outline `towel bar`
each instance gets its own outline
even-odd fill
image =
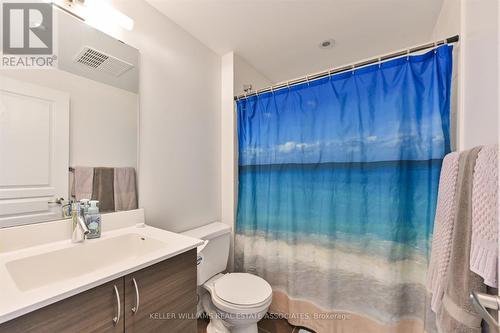
[[[494,310],[500,310],[500,297],[496,295],[492,295],[481,293],[477,293],[473,291],[470,295],[471,300],[479,315],[492,327],[498,330],[500,326],[493,316],[489,313],[486,307]]]

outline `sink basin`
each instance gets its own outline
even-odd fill
[[[25,291],[37,288],[64,280],[90,273],[97,270],[106,268],[120,262],[140,257],[165,247],[166,243],[152,238],[145,237],[138,234],[130,233],[110,238],[84,241],[86,242],[66,248],[14,260],[6,263],[6,268],[19,290]]]

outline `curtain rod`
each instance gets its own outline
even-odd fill
[[[373,64],[383,62],[395,58],[436,47],[441,45],[455,43],[459,41],[459,34],[445,39],[433,42],[414,47],[375,58],[344,66],[333,68],[329,70],[295,79],[290,81],[285,81],[250,93],[234,96],[235,101],[268,92],[283,88],[292,86],[326,77],[343,72]]]

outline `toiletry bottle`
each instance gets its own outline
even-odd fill
[[[82,216],[86,217],[85,216],[87,215],[89,206],[90,199],[81,199],[80,202]]]
[[[63,218],[72,218],[72,212],[71,214],[72,208],[71,210],[72,202],[73,201],[69,200],[68,203],[64,204],[62,207],[63,214]]]
[[[99,201],[93,200],[89,200],[90,206],[88,207],[88,211],[85,218],[86,224],[90,232],[87,236],[88,239],[99,238],[101,235],[101,216],[99,213],[99,209],[97,205]]]

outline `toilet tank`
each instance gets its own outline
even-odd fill
[[[215,275],[222,272],[226,269],[228,260],[230,246],[231,232],[231,228],[227,225],[220,222],[213,222],[201,227],[183,232],[184,235],[208,241],[205,246],[198,247],[197,281],[199,286]]]

